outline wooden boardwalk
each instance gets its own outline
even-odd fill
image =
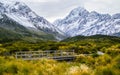
[[[76,57],[75,56],[74,50],[69,51],[57,50],[48,50],[46,51],[24,51],[16,52],[16,56],[15,54],[16,59],[30,60],[38,60],[42,58],[52,59],[57,60],[72,60]]]

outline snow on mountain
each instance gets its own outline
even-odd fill
[[[74,36],[81,35],[87,36],[99,34],[108,35],[114,35],[112,34],[120,32],[120,15],[119,13],[112,16],[108,14],[100,14],[94,11],[90,12],[83,8],[79,7],[74,9],[73,9],[68,16],[67,16],[63,19],[56,20],[54,23],[55,26],[59,28],[59,29],[65,33],[70,36]]]
[[[20,0],[0,0],[0,11],[1,9],[0,14],[4,14],[5,15],[11,19],[27,28],[32,28],[37,30],[41,30],[45,32],[52,33],[57,33],[63,35],[65,34],[52,24],[42,17],[39,16],[34,12],[25,4],[24,3],[19,1]],[[0,16],[1,19],[3,17],[1,16]]]

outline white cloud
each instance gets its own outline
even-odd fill
[[[86,7],[84,8],[90,11],[96,11],[100,13],[109,13],[111,14],[120,13],[120,0],[21,0],[24,2],[34,11],[41,16],[45,17],[47,19],[52,22],[56,19],[65,17],[72,9],[77,7],[79,6]]]
[[[40,2],[48,2],[57,1],[59,0],[22,0],[20,1],[27,2],[37,2],[35,3]]]
[[[102,13],[107,13],[111,14],[120,13],[120,8],[119,3],[120,5],[120,0],[91,0],[87,1],[84,5],[85,8],[91,11],[96,11]]]

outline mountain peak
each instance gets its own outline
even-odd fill
[[[93,12],[90,12],[90,14],[95,15],[99,15],[99,13],[95,11],[91,11]]]
[[[82,16],[80,17],[85,16],[89,13],[86,9],[83,8],[83,7],[79,7],[74,9],[70,12],[69,16]]]
[[[101,14],[95,11],[90,12],[83,8],[79,7],[74,9],[73,9],[68,16],[63,19],[59,21],[57,21],[55,26],[56,26],[60,29],[65,33],[70,36],[74,36],[81,35],[87,36],[99,34],[108,35],[112,35],[116,33],[120,32],[120,14],[116,14],[111,17],[111,15],[107,14]]]
[[[68,23],[69,24],[75,22],[78,18],[82,18],[88,16],[89,12],[85,9],[81,7],[80,7],[73,9],[68,16],[64,18],[64,21],[61,20],[62,23]]]
[[[0,10],[1,15],[0,18],[2,18],[2,14],[5,14],[3,15],[7,16],[7,18],[17,23],[22,26],[26,27],[28,29],[33,29],[37,31],[43,31],[43,32],[55,35],[59,37],[60,35],[64,35],[65,34],[52,24],[42,17],[38,15],[33,11],[24,3],[19,0],[0,0],[0,8],[1,12]]]
[[[84,11],[88,11],[84,8],[82,7],[78,7],[76,8],[75,8],[71,11],[76,12],[76,11],[79,12],[82,11],[80,12]]]

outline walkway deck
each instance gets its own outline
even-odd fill
[[[16,56],[15,54],[16,59],[30,60],[38,60],[42,58],[52,59],[57,60],[72,60],[76,57],[75,56],[74,50],[70,51],[56,50],[48,50],[46,51],[24,51],[16,52]]]

